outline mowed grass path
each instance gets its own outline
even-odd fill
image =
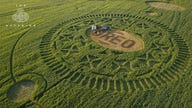
[[[0,108],[13,107],[22,107],[20,106],[38,107],[38,105],[31,101],[15,102],[7,98],[7,91],[14,83],[13,77],[18,82],[25,79],[30,79],[35,80],[38,87],[36,93],[33,94],[36,101],[45,107],[70,108],[76,107],[89,108],[113,108],[136,107],[168,107],[179,108],[183,107],[190,108],[192,107],[191,99],[192,100],[191,92],[192,86],[192,68],[186,72],[183,77],[167,85],[163,85],[162,87],[146,91],[137,91],[132,93],[126,92],[121,92],[105,91],[93,89],[70,82],[66,80],[62,80],[58,83],[54,83],[60,78],[54,74],[44,63],[39,54],[39,45],[44,34],[59,23],[70,18],[82,16],[88,14],[112,13],[125,14],[129,13],[140,16],[146,16],[159,22],[166,24],[184,38],[184,39],[192,51],[192,20],[191,22],[192,14],[191,12],[192,8],[192,2],[188,2],[188,0],[176,0],[172,3],[183,6],[187,9],[181,12],[173,11],[169,11],[153,8],[146,4],[145,5],[145,0],[135,0],[137,1],[129,0],[128,1],[122,0],[115,1],[113,0],[100,1],[80,0],[57,0],[53,1],[47,0],[14,0],[16,1],[8,0],[1,0],[0,15],[0,63]],[[6,24],[18,24],[11,19],[11,15],[15,13],[17,9],[16,4],[26,4],[26,7],[23,7],[30,16],[29,21],[22,24],[35,24],[35,27],[6,27]],[[10,58],[12,50],[18,38],[27,31],[27,33],[23,35],[16,45],[14,51],[12,62],[13,65],[10,67]],[[149,16],[145,13],[148,11],[158,12],[161,16]],[[12,67],[12,74],[9,72]]]

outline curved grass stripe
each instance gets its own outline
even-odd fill
[[[161,84],[154,76],[150,78],[147,78],[146,80],[148,84],[149,84],[151,88],[154,88],[160,86]]]
[[[102,83],[102,79],[101,78],[97,78],[96,88],[99,89],[101,89]]]
[[[92,88],[94,87],[96,80],[95,78],[92,78],[90,81],[89,87]]]
[[[121,84],[120,80],[117,80],[115,81],[116,83],[115,82],[117,91],[121,91],[122,90],[121,85]]]
[[[145,81],[146,80],[143,79],[139,80],[140,85],[143,89],[144,90],[150,89],[149,88],[149,87]]]
[[[114,88],[114,80],[110,80],[110,82],[109,86],[110,90],[112,90],[113,92]]]
[[[103,81],[103,88],[104,90],[108,90],[108,80],[106,79],[101,80]]]
[[[146,80],[148,79],[143,79],[144,86],[145,84],[148,89],[152,88],[148,81]],[[152,79],[151,78],[151,80],[152,80]]]
[[[80,75],[79,73],[75,73],[71,78],[71,81],[75,81]]]
[[[87,77],[83,80],[82,85],[85,85],[83,86],[87,85],[90,78],[91,77]]]
[[[140,90],[144,90],[144,89],[141,85],[139,81],[140,80],[135,80],[135,88],[138,88]]]
[[[80,78],[79,76],[75,82],[77,83],[81,83],[81,82],[84,78],[85,76],[81,74],[80,73]]]
[[[134,80],[132,81],[128,81],[129,89],[129,91],[135,91],[136,89],[135,90]]]

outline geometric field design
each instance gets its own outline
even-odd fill
[[[1,0],[0,3],[0,63],[0,108],[192,108],[192,45],[192,0],[13,0]]]
[[[44,35],[39,46],[40,50],[41,57],[46,65],[54,74],[62,79],[66,79],[77,84],[88,87],[94,89],[102,90],[119,91],[123,91],[132,92],[138,90],[144,90],[153,89],[165,84],[176,80],[180,77],[185,74],[190,64],[190,53],[189,48],[184,39],[180,36],[173,30],[168,27],[168,26],[145,17],[142,17],[129,14],[94,14],[70,19],[61,23],[54,27]],[[125,31],[127,31],[139,36],[144,41],[145,47],[144,49],[136,52],[126,52],[118,51],[103,47],[91,40],[88,34],[88,31],[92,24],[107,25],[114,29],[119,29]]]

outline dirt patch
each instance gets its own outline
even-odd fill
[[[21,81],[15,84],[11,87],[10,88],[7,93],[7,95],[8,99],[12,100],[19,101],[27,99],[30,99],[33,91],[34,91],[35,87],[35,83],[33,81],[29,80],[25,80]]]
[[[146,12],[146,14],[148,14],[150,16],[156,16],[160,15],[156,12]]]
[[[100,45],[104,47],[116,50],[128,52],[138,51],[143,49],[144,47],[144,43],[142,39],[141,39],[137,36],[127,32],[118,30],[111,30],[113,31],[102,32],[98,34],[93,31],[94,32],[90,32],[90,35],[91,39]]]
[[[169,10],[178,11],[183,11],[186,9],[184,7],[173,4],[160,2],[148,2],[146,3],[153,7],[161,9]]]

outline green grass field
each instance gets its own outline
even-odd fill
[[[192,108],[192,52],[192,1],[188,0],[93,0],[1,0],[0,3],[0,94],[0,108]],[[128,32],[142,39],[144,43],[142,50],[130,52],[116,50],[104,47],[90,38],[90,29],[93,24],[102,25],[108,25],[111,29]],[[118,39],[118,35],[110,34],[114,40],[111,42],[120,46],[126,46],[125,40],[118,44],[121,40]],[[107,40],[111,41],[109,37],[103,37]],[[158,4],[153,6],[156,2]]]

